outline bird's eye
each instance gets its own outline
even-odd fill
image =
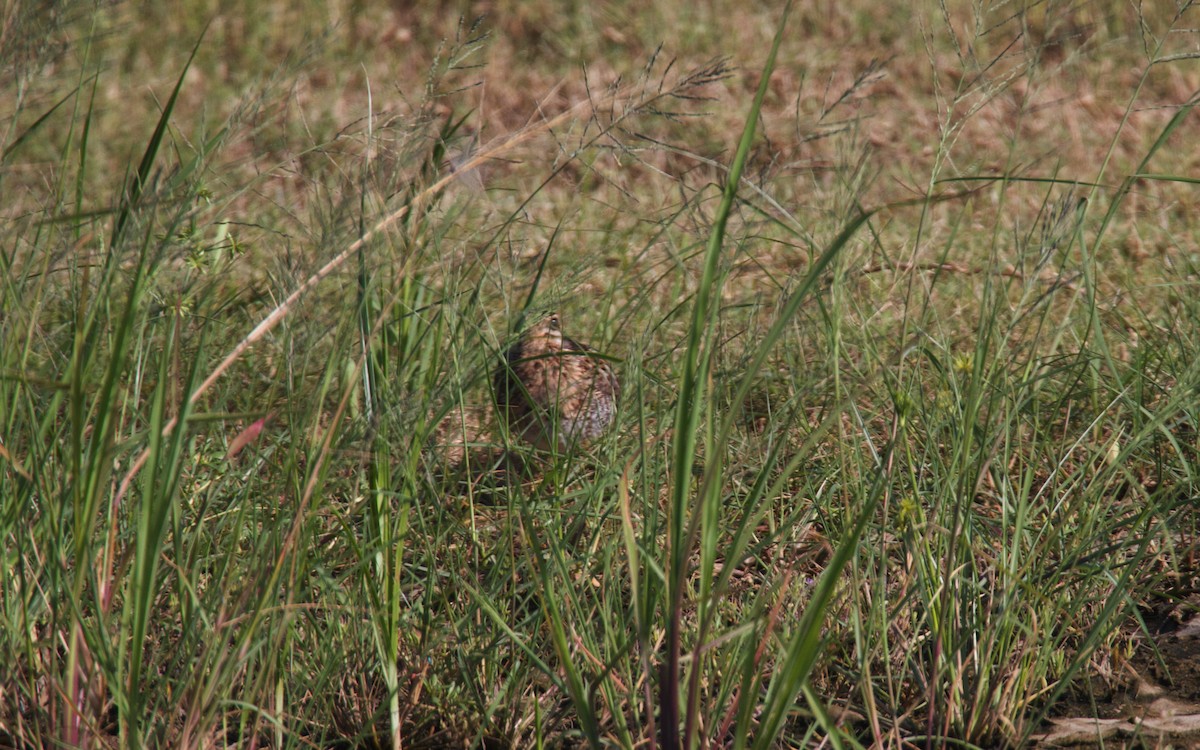
[[[549,318],[549,324],[551,328],[555,330],[559,329],[560,325],[559,319],[557,315],[554,315]]]

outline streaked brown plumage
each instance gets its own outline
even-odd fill
[[[619,383],[609,363],[593,354],[593,349],[562,335],[559,315],[553,314],[543,319],[529,330],[505,352],[494,374],[493,383],[497,407],[502,419],[507,421],[509,432],[544,450],[555,444],[561,449],[587,443],[602,434],[613,422],[619,393]]]

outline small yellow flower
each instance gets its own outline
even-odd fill
[[[911,495],[905,495],[900,501],[898,510],[897,523],[901,531],[913,529],[921,523],[921,508],[915,497]]]

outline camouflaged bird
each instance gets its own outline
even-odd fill
[[[558,314],[551,314],[537,323],[506,351],[494,374],[493,383],[497,407],[502,420],[507,421],[509,432],[544,450],[556,444],[561,449],[590,442],[603,433],[613,422],[619,393],[619,383],[609,363],[595,355],[592,349],[563,335]]]

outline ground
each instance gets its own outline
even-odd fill
[[[1013,746],[1070,739],[1107,746],[1195,745],[1200,504],[1200,274],[1197,9],[1191,3],[830,1],[772,3],[505,0],[136,4],[14,1],[0,11],[0,582],[0,746],[660,747],[688,734],[698,747]],[[585,447],[541,451],[497,429],[491,384],[501,356],[537,317],[553,311],[621,378],[612,425]]]

